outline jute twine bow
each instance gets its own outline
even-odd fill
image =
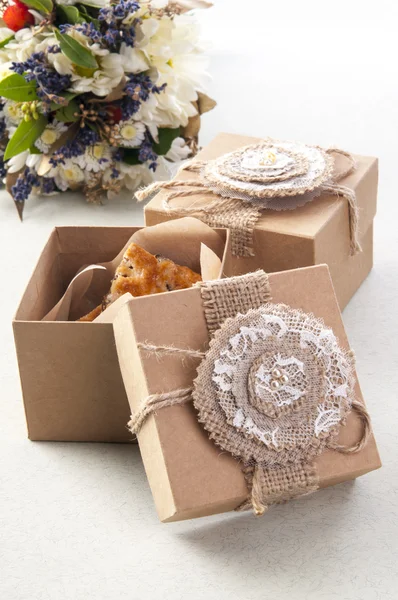
[[[284,209],[283,204],[284,196],[277,190],[263,189],[264,197],[255,199],[253,191],[247,196],[239,197],[238,188],[233,187],[229,189],[230,184],[218,187],[209,177],[209,167],[214,161],[193,160],[182,165],[178,174],[184,171],[199,174],[197,179],[172,180],[168,182],[155,182],[135,194],[139,201],[146,200],[162,189],[169,192],[163,201],[163,208],[167,214],[175,216],[190,216],[197,217],[213,227],[226,227],[232,230],[232,254],[238,256],[253,256],[253,231],[263,211],[269,209],[266,199],[279,198],[280,209]],[[322,194],[331,194],[347,199],[349,214],[350,252],[352,256],[361,251],[359,239],[359,213],[354,190],[340,183],[357,168],[353,156],[342,149],[331,148],[322,152],[328,156],[338,154],[348,159],[348,166],[332,176],[330,168],[326,169],[324,179],[317,187],[299,188],[297,193],[298,205],[303,202],[306,192],[309,201]],[[199,195],[209,197],[209,201],[194,201],[190,206],[184,207],[171,206],[171,202],[176,199],[194,197]],[[294,188],[286,191],[286,197],[291,197],[295,192]],[[251,146],[235,152],[244,152],[250,150]],[[248,178],[242,177],[243,182]]]
[[[286,463],[280,461],[284,455],[276,453],[277,460],[275,464],[259,460],[245,459],[243,455],[235,452],[231,447],[230,433],[222,427],[216,436],[209,429],[207,419],[209,415],[212,422],[217,414],[201,400],[209,389],[203,379],[201,385],[206,387],[198,387],[198,380],[208,368],[205,364],[215,365],[214,358],[208,354],[217,350],[215,356],[219,356],[218,339],[221,330],[217,329],[217,318],[219,326],[235,322],[236,304],[243,308],[252,301],[262,315],[261,302],[269,302],[268,278],[261,272],[253,274],[201,284],[206,318],[211,338],[209,348],[206,352],[188,348],[178,348],[171,345],[158,345],[147,342],[137,344],[141,351],[154,355],[160,360],[166,355],[175,355],[185,359],[198,361],[198,377],[193,386],[152,395],[145,399],[128,424],[131,431],[137,434],[149,416],[166,407],[189,403],[194,399],[195,406],[199,411],[199,421],[203,423],[211,438],[220,446],[229,451],[238,458],[242,457],[241,463],[250,494],[249,498],[235,510],[253,509],[255,515],[262,515],[271,504],[287,501],[293,498],[313,492],[320,486],[313,460],[307,460],[293,454],[290,460],[287,446]],[[322,445],[311,451],[314,458],[325,447],[346,454],[360,452],[368,441],[371,434],[370,417],[364,405],[353,398],[349,408],[357,413],[364,427],[360,440],[351,446],[343,446],[337,443],[336,438],[338,430],[332,426],[333,434],[317,441]],[[253,309],[246,315],[239,313],[239,307],[237,317],[244,323]],[[256,325],[251,335],[248,328],[246,334],[248,340],[259,331]],[[274,307],[275,315],[283,309],[283,305],[268,305]],[[278,323],[281,319],[270,316],[270,323]],[[319,333],[322,340],[328,333],[322,328]],[[311,316],[302,313],[306,324]],[[220,362],[218,373],[226,372]],[[346,352],[347,359],[353,359],[352,352]],[[265,446],[266,456],[272,457],[268,450]],[[255,288],[250,296],[250,287]],[[234,347],[238,341],[235,335]],[[298,317],[293,315],[294,323]],[[229,293],[224,292],[230,286]],[[296,456],[295,462],[289,462]],[[300,364],[294,359],[293,364]],[[264,403],[261,410],[266,410]],[[252,456],[252,449],[247,456]],[[254,444],[253,448],[260,448]]]

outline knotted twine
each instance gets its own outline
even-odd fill
[[[361,251],[359,240],[359,215],[355,192],[339,182],[356,169],[355,159],[347,152],[336,148],[325,150],[318,147],[267,139],[262,142],[244,147],[211,161],[191,161],[182,166],[179,172],[185,171],[198,174],[198,178],[154,183],[136,193],[138,201],[147,199],[162,189],[169,191],[163,202],[164,211],[173,216],[195,216],[212,227],[225,227],[231,229],[232,255],[245,257],[254,255],[253,242],[254,229],[263,211],[267,209],[278,210],[292,210],[324,194],[340,196],[347,200],[349,212],[350,249],[352,255]],[[187,207],[172,207],[171,200],[199,195],[210,197],[205,203],[194,203]],[[348,159],[348,166],[333,174],[333,154],[341,155]]]
[[[237,510],[253,509],[256,515],[263,514],[270,504],[283,502],[314,491],[320,486],[314,460],[326,447],[346,453],[359,452],[365,445],[370,435],[370,419],[365,407],[353,398],[354,378],[351,352],[345,353],[339,347],[333,333],[319,320],[312,316],[282,305],[271,304],[267,274],[261,272],[201,284],[204,311],[211,339],[207,352],[141,343],[139,349],[159,355],[176,353],[195,360],[203,359],[198,369],[198,375],[192,387],[148,397],[128,425],[137,434],[149,415],[164,407],[194,401],[201,422],[215,443],[240,460],[250,493],[248,499]],[[335,440],[350,409],[357,411],[364,425],[362,439],[352,447],[339,446]],[[289,383],[273,393],[268,374],[276,373],[280,381],[288,375]]]

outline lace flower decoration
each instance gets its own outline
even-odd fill
[[[354,391],[354,380],[351,356],[341,349],[333,332],[315,317],[284,305],[266,304],[260,308],[227,320],[215,334],[206,357],[200,366],[195,384],[194,402],[199,414],[199,419],[217,444],[248,464],[262,464],[269,467],[309,461],[326,447],[332,437],[337,435],[340,426],[351,407]]]
[[[320,187],[330,181],[333,168],[333,157],[322,149],[318,147],[295,142],[279,141],[269,139],[259,143],[250,145],[227,154],[207,164],[203,172],[203,177],[209,187],[222,196],[237,198],[243,200],[256,202],[267,208],[278,210],[292,209],[311,200],[319,193]]]

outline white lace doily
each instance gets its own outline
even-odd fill
[[[352,363],[349,356],[340,348],[334,333],[315,317],[284,305],[267,304],[260,308],[226,321],[216,333],[206,357],[198,370],[194,397],[200,420],[213,438],[222,448],[241,458],[247,463],[251,461],[273,465],[308,460],[323,450],[331,436],[337,435],[339,426],[351,406],[354,384]]]
[[[276,210],[290,210],[311,200],[320,193],[320,187],[331,180],[333,165],[333,157],[321,148],[300,143],[266,140],[259,143],[244,147],[207,163],[203,171],[202,176],[208,187],[221,196],[241,199],[259,203],[264,207]]]

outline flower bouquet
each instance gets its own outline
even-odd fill
[[[181,0],[171,3],[166,0],[44,0],[14,0],[3,9],[0,40],[0,170],[21,218],[25,201],[32,194],[50,194],[61,191],[82,189],[90,202],[99,202],[105,192],[110,198],[124,188],[132,191],[156,178],[168,178],[168,165],[186,158],[196,152],[201,115],[216,104],[204,94],[207,81],[206,62],[200,43],[197,24],[191,9],[210,6],[203,0]]]

